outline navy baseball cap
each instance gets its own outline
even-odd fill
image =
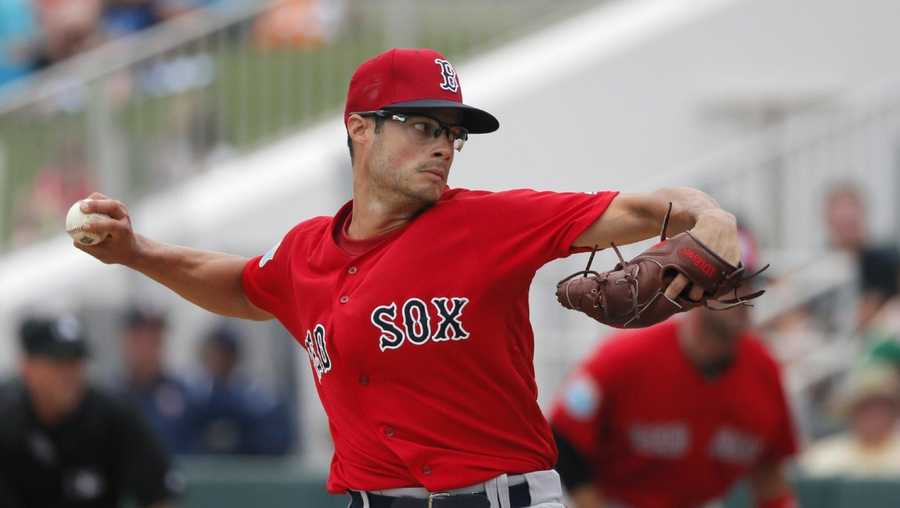
[[[381,110],[399,113],[413,113],[446,108],[458,110],[462,113],[461,126],[466,128],[471,134],[489,133],[499,129],[499,121],[488,112],[463,103],[461,84],[454,68],[442,54],[432,49],[417,49],[393,48],[366,61],[357,68],[350,81],[344,113],[345,126],[351,114]]]
[[[207,336],[208,343],[224,350],[234,355],[240,355],[240,336],[238,331],[231,323],[223,322],[214,327]]]
[[[80,323],[73,317],[67,316],[56,319],[32,317],[25,319],[20,326],[20,337],[22,349],[26,356],[33,357],[45,357],[62,360],[69,359],[81,359],[87,357],[89,353],[89,348]]]
[[[136,303],[129,306],[124,313],[122,319],[122,325],[124,329],[147,328],[153,328],[164,329],[167,325],[167,320],[165,312],[148,304],[140,304]]]

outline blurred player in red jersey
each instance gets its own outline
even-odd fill
[[[600,344],[565,383],[552,411],[551,423],[560,453],[557,468],[576,508],[696,508],[725,495],[737,480],[749,475],[751,491],[759,508],[784,508],[796,506],[782,469],[783,461],[797,451],[796,439],[777,364],[751,329],[747,306],[722,311],[699,308],[650,328],[621,333]],[[752,269],[755,256],[751,238],[742,231],[744,263]]]
[[[92,223],[89,230],[112,235],[105,242],[81,249],[108,263],[121,263],[155,279],[196,304],[219,314],[259,320],[278,319],[307,351],[318,393],[328,418],[335,449],[327,487],[333,493],[350,492],[352,508],[561,508],[562,488],[555,470],[556,449],[550,428],[539,407],[533,364],[534,340],[529,318],[528,291],[536,271],[547,262],[599,245],[632,243],[658,234],[669,203],[673,205],[669,231],[673,234],[688,230],[732,265],[741,257],[735,219],[706,194],[686,187],[634,194],[541,192],[525,189],[494,192],[447,187],[453,159],[471,134],[485,134],[500,128],[496,117],[463,103],[460,80],[453,66],[437,51],[425,49],[393,49],[364,62],[351,78],[344,117],[353,168],[353,198],[334,215],[299,222],[266,254],[251,259],[163,244],[134,233],[125,204],[95,193],[82,210],[109,214],[111,219]],[[684,293],[696,301],[704,292],[679,275],[665,291],[671,298]]]

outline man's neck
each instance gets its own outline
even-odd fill
[[[734,361],[734,355],[720,356],[713,356],[704,351],[704,345],[709,341],[720,340],[711,336],[691,319],[683,319],[678,328],[679,345],[683,353],[691,364],[706,378],[713,378],[725,373]]]
[[[34,411],[34,415],[40,424],[46,427],[54,427],[60,423],[67,415],[44,401],[40,400],[36,397],[32,397],[32,406]]]
[[[378,237],[405,226],[427,207],[428,205],[420,201],[393,195],[389,196],[378,196],[364,190],[354,188],[352,217],[347,232],[350,239],[355,240],[364,240]]]

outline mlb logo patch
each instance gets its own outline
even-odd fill
[[[260,260],[258,264],[259,268],[263,268],[267,263],[273,259],[275,255],[283,240],[282,238],[267,252],[265,254]]]

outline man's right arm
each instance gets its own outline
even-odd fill
[[[205,309],[220,315],[256,320],[266,320],[274,318],[271,314],[253,305],[246,296],[241,283],[241,277],[247,259],[229,254],[200,250],[157,242],[134,233],[127,207],[122,203],[95,192],[82,204],[82,210],[87,213],[95,212],[109,215],[110,219],[95,222],[85,227],[85,230],[108,236],[103,242],[92,246],[85,246],[75,242],[75,246],[107,264],[120,264],[133,269],[164,285],[189,301]]]

